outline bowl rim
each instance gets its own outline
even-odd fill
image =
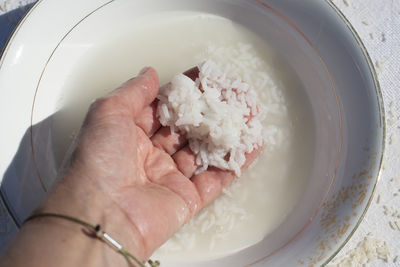
[[[386,131],[386,127],[385,112],[382,91],[374,64],[361,38],[351,23],[343,13],[334,3],[328,0],[323,1],[339,16],[355,39],[363,55],[367,62],[369,71],[374,83],[374,87],[377,99],[379,115],[382,125],[382,142],[381,146],[382,150],[378,158],[379,160],[375,182],[366,205],[359,218],[347,236],[337,248],[337,249],[328,256],[321,266],[325,266],[335,257],[351,238],[363,220],[371,204],[376,191],[377,184],[381,178],[382,174],[382,166],[385,149]],[[0,53],[0,70],[3,64],[3,61],[7,54],[8,50],[19,30],[24,24],[29,15],[45,0],[37,0],[22,17],[13,30]],[[89,16],[103,7],[115,1],[116,0],[109,0],[94,9],[76,23],[59,41],[52,51],[44,67],[39,79],[38,86],[48,64],[53,55],[61,43],[69,34],[78,25]],[[35,102],[38,89],[37,86],[35,93],[33,100],[30,122],[30,131],[32,154],[33,160],[40,183],[44,191],[48,192],[41,177],[35,157],[32,132]],[[246,266],[251,266],[268,257],[288,244],[301,232],[308,226],[307,222],[299,231],[282,246],[276,249],[264,257],[254,260]],[[7,205],[5,205],[10,215],[20,229],[21,226]],[[328,194],[335,177],[332,177],[326,195]],[[269,6],[260,0],[254,1],[268,8]],[[290,22],[284,15],[277,13],[282,17]],[[0,197],[4,200],[2,192],[0,190]],[[326,198],[325,196],[321,202],[321,205]],[[305,35],[299,30],[297,31],[302,35]],[[339,114],[341,112],[340,107],[338,107]],[[327,70],[329,76],[330,76],[328,68]],[[322,63],[325,64],[323,60],[321,59]],[[307,40],[307,36],[303,37]],[[338,153],[340,157],[340,149]],[[320,54],[316,51],[318,56]],[[319,206],[316,211],[321,207]]]
[[[42,0],[38,0],[38,1],[32,4],[32,5],[21,18],[17,23],[15,27],[10,34],[4,45],[4,46],[0,52],[0,72],[2,67],[4,59],[6,56],[9,48],[16,35],[28,17]],[[17,219],[7,203],[2,191],[0,189],[0,197],[9,215],[19,230],[20,229],[22,225]],[[43,188],[44,189],[45,189],[44,185],[41,179],[40,178],[40,183]],[[30,129],[32,129],[31,126],[33,125],[30,125]],[[1,185],[2,181],[0,181]],[[32,134],[31,137],[32,139]]]
[[[357,222],[353,227],[345,239],[329,257],[323,262],[321,266],[326,266],[343,248],[353,236],[363,220],[371,204],[373,199],[376,192],[377,185],[382,176],[382,170],[383,158],[385,153],[386,135],[386,116],[383,98],[382,89],[380,85],[378,75],[372,60],[369,53],[360,36],[355,29],[348,19],[344,14],[332,1],[328,0],[324,0],[326,4],[332,8],[335,13],[341,18],[354,37],[362,53],[368,64],[371,76],[374,82],[377,98],[377,102],[379,106],[378,111],[380,112],[379,117],[381,119],[382,127],[382,142],[381,144],[382,150],[379,156],[379,161],[376,178],[369,198],[364,209]]]

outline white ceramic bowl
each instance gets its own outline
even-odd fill
[[[54,181],[59,163],[54,155],[55,149],[53,142],[57,137],[53,125],[63,87],[80,63],[80,59],[107,39],[114,38],[128,30],[131,21],[143,16],[160,12],[193,11],[214,14],[228,18],[250,29],[279,51],[294,70],[302,83],[310,102],[315,126],[315,158],[311,172],[310,181],[305,192],[294,210],[276,230],[255,245],[231,255],[210,261],[190,263],[190,266],[316,266],[328,262],[348,240],[360,222],[371,200],[378,178],[382,158],[385,130],[381,95],[373,65],[361,41],[347,20],[329,1],[313,0],[296,1],[284,0],[245,1],[237,0],[174,0],[168,1],[102,0],[68,1],[40,0],[31,10],[16,30],[4,52],[0,62],[0,86],[3,96],[0,100],[0,120],[3,126],[0,141],[0,162],[1,194],[13,218],[10,222],[9,234],[1,237],[8,240],[23,221],[45,195],[47,190]],[[175,266],[180,264],[163,262],[163,266]],[[118,85],[111,82],[107,86],[112,88]]]

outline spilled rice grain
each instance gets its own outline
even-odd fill
[[[373,40],[375,39],[375,37],[373,33],[369,33],[370,39]]]
[[[328,267],[344,267],[363,266],[376,260],[380,260],[385,262],[389,262],[392,258],[391,251],[392,250],[388,243],[384,241],[375,238],[371,235],[367,235],[356,247],[348,251],[346,255],[339,259],[337,263],[328,265]]]

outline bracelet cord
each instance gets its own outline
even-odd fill
[[[127,250],[108,234],[104,231],[102,231],[99,224],[93,225],[78,218],[67,215],[55,213],[37,213],[39,214],[34,214],[30,216],[26,219],[24,223],[33,219],[43,217],[51,217],[58,218],[70,221],[79,224],[83,226],[87,229],[93,232],[98,239],[105,243],[123,256],[127,262],[130,267],[136,267],[132,260],[140,267],[146,267],[146,265]],[[147,263],[148,263],[150,267],[156,267],[160,266],[160,261],[152,261],[150,258]]]

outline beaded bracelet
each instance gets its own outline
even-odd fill
[[[86,222],[74,217],[62,214],[52,213],[40,213],[29,216],[25,221],[26,222],[36,218],[43,217],[53,217],[62,219],[66,220],[82,225],[94,234],[94,236],[108,245],[123,256],[126,260],[130,267],[135,267],[134,263],[130,260],[133,260],[138,266],[142,267],[146,267],[146,263],[141,261],[132,254],[122,247],[122,245],[120,244],[108,234],[106,232],[102,231],[99,224],[95,225]],[[148,260],[147,264],[148,263],[150,267],[156,267],[160,266],[160,262],[156,261]]]

